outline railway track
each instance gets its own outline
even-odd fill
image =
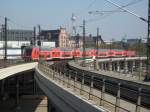
[[[67,62],[68,61],[57,61],[52,65],[53,67],[53,68],[57,69],[58,72],[66,73],[67,76],[71,75],[71,78],[74,79],[75,79],[75,76],[77,76],[77,81],[81,82],[83,77],[84,77],[84,84],[90,86],[92,80],[93,82],[93,87],[98,90],[102,91],[103,84],[105,83],[105,92],[112,95],[116,97],[117,96],[117,92],[120,87],[120,98],[123,100],[125,100],[134,104],[137,104],[139,94],[141,97],[141,106],[145,108],[150,109],[150,89],[140,88],[134,85],[130,86],[132,85],[125,84],[121,84],[122,83],[118,81],[106,80],[100,77],[96,74],[93,74],[89,72],[81,70],[78,70],[71,68]],[[122,85],[120,85],[118,89],[118,84],[120,84]],[[83,75],[84,73],[84,76]]]

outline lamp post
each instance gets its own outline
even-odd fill
[[[39,33],[38,43],[37,43],[39,47],[39,61],[41,61],[41,29],[40,25],[38,25]]]
[[[84,65],[85,57],[85,20],[83,20],[83,63]]]
[[[97,28],[97,36],[95,41],[96,43],[96,56],[94,62],[95,60],[95,64],[96,70],[99,70],[99,66],[98,62],[97,58],[98,60],[98,49],[99,43],[98,45],[99,41],[98,42],[99,38],[99,28]]]
[[[4,36],[5,40],[4,38],[5,42],[5,47],[4,45],[5,52],[4,59],[6,62],[7,58],[7,17],[5,17],[5,21],[4,30]]]
[[[128,49],[128,45],[124,37],[122,40],[122,46],[125,52],[124,56],[125,54],[124,59],[124,73],[127,74],[128,72],[128,62],[126,60],[126,56],[127,56],[126,52]]]
[[[76,51],[79,47],[79,34],[77,34],[75,38],[75,55],[76,53],[75,57],[76,55],[75,61],[77,57],[77,52]]]
[[[83,20],[83,25],[81,26],[79,26],[83,28],[83,32],[82,45],[83,51],[82,55],[83,61],[82,62],[82,66],[85,66],[85,54],[86,56],[85,51],[85,20]]]

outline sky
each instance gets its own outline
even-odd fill
[[[147,23],[146,23],[142,21],[138,18],[126,12],[122,12],[120,11],[110,14],[106,12],[102,14],[96,14],[94,13],[90,14],[87,12],[92,11],[108,11],[115,10],[118,8],[109,3],[104,0],[0,0],[0,25],[4,23],[4,18],[2,17],[8,17],[9,19],[8,24],[8,28],[11,29],[33,29],[33,26],[41,25],[41,29],[46,30],[46,29],[51,30],[58,29],[61,25],[61,27],[65,27],[68,32],[72,34],[72,25],[76,26],[77,32],[78,34],[79,32],[81,36],[82,34],[82,28],[78,26],[82,26],[82,21],[85,20],[86,22],[86,35],[93,34],[91,35],[96,35],[96,30],[98,26],[100,30],[100,34],[104,40],[110,40],[114,39],[116,40],[120,40],[123,38],[145,38],[147,34]],[[148,0],[110,0],[122,6],[127,4],[133,1],[140,1],[135,4],[125,7],[127,9],[147,19],[148,7]],[[76,19],[73,23],[71,20],[72,13],[74,13]]]

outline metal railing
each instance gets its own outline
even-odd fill
[[[74,75],[71,74],[72,71],[70,70],[66,70],[63,72],[58,69],[54,66],[45,62],[40,62],[38,65],[39,70],[42,71],[42,72],[53,80],[56,81],[65,86],[65,84],[67,88],[73,88],[74,93],[75,92],[79,91],[80,95],[84,95],[88,96],[87,100],[92,100],[97,99],[98,103],[96,105],[98,106],[111,105],[111,109],[113,107],[114,112],[124,111],[125,112],[130,112],[130,111],[120,106],[120,91],[121,87],[120,86],[120,82],[117,86],[117,93],[115,97],[115,103],[113,103],[105,99],[106,89],[106,84],[105,79],[103,79],[102,84],[101,94],[99,95],[95,95],[93,92],[95,88],[94,87],[94,77],[90,77],[89,89],[87,90],[86,90],[83,88],[87,86],[87,84],[85,84],[85,78],[87,78],[84,73],[84,71],[80,78],[77,75],[77,73],[74,73]],[[137,100],[135,112],[140,112],[141,104],[141,88],[138,89],[140,90],[136,93],[138,97]]]

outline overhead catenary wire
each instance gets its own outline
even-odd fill
[[[7,17],[8,22],[12,23],[12,24],[17,26],[23,29],[32,29],[34,28],[30,26],[26,26],[18,23]],[[0,16],[0,18],[6,19],[5,18],[4,16]],[[10,25],[10,24],[9,23],[9,25]],[[8,27],[9,27],[9,26],[8,25]]]
[[[33,25],[32,27],[30,26],[26,26],[15,22],[11,19],[8,18],[8,21],[17,26],[25,29],[33,29]]]
[[[134,16],[147,23],[148,21],[148,20],[137,14],[121,6],[116,3],[111,1],[112,0],[104,0],[106,1],[117,7],[126,12]]]
[[[108,17],[113,14],[120,12],[125,12],[127,12],[122,10],[122,11],[119,9],[121,8],[118,8],[113,10],[107,11],[104,13],[99,13],[102,11],[94,11],[96,12],[92,14],[94,14],[101,15],[98,17],[96,17],[88,20],[88,22],[93,22],[98,21],[102,19],[106,19],[104,18]],[[125,5],[119,6],[123,8],[133,5],[134,5],[144,0],[133,0]],[[91,10],[91,12],[92,12],[92,11]]]
[[[127,12],[123,10],[120,10],[120,8],[117,8],[117,9],[105,11],[96,11],[98,10],[94,11],[91,11],[87,12],[90,14],[95,13],[93,14],[111,14],[115,12]],[[142,1],[144,0],[134,0],[128,3],[128,4],[120,6],[123,8],[128,6],[133,5]],[[103,13],[103,12],[104,12],[105,13]]]
[[[90,2],[90,4],[85,8],[75,13],[76,15],[80,15],[86,12],[87,12],[88,9],[93,6],[93,5],[96,1],[97,0],[92,0],[94,1]]]

